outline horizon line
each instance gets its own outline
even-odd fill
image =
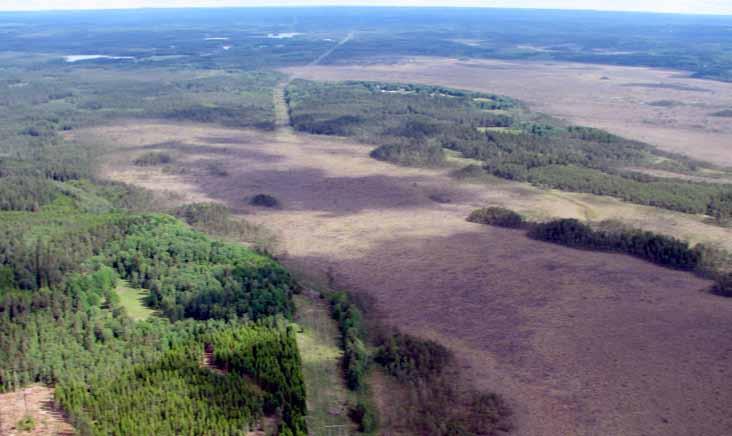
[[[211,5],[199,6],[195,5],[179,6],[124,7],[108,8],[72,8],[38,9],[0,9],[0,13],[42,13],[65,12],[69,13],[82,12],[148,11],[161,10],[219,9],[305,9],[328,8],[364,8],[375,9],[379,8],[392,9],[475,9],[500,10],[547,11],[609,13],[644,14],[669,15],[703,16],[716,17],[732,17],[732,11],[716,13],[710,12],[678,12],[643,10],[611,9],[576,8],[564,8],[560,7],[548,8],[523,7],[519,6],[512,7],[469,5],[450,6],[446,5],[408,5],[364,4],[342,5],[323,4],[303,5],[262,5],[220,6]]]

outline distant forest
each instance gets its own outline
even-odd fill
[[[45,62],[62,66],[62,55],[104,55],[122,58],[86,60],[86,64],[116,64],[132,69],[152,66],[191,66],[197,68],[232,68],[249,70],[307,64],[352,31],[357,36],[325,61],[332,63],[344,63],[371,59],[389,60],[399,56],[434,56],[565,61],[680,69],[696,77],[732,81],[732,60],[727,49],[732,42],[732,18],[723,16],[577,11],[468,8],[288,8],[137,10],[107,12],[90,11],[47,13],[0,13],[3,35],[0,52],[35,53],[37,58],[23,57],[22,62]]]

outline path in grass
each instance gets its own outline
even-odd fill
[[[129,317],[136,321],[147,319],[154,314],[154,311],[145,305],[144,301],[147,296],[148,291],[144,289],[137,289],[130,287],[129,282],[121,279],[115,291],[120,299],[120,305],[124,307]]]
[[[335,323],[330,317],[328,308],[324,300],[320,300],[317,296],[299,295],[294,297],[297,310],[296,320],[302,331],[296,336],[303,363],[303,372],[306,384],[308,413],[308,427],[312,434],[337,436],[354,433],[352,424],[348,416],[348,400],[349,394],[344,385],[340,363],[342,352],[338,346],[339,334]]]

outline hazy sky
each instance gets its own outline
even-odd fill
[[[128,8],[160,7],[271,6],[335,5],[442,6],[520,7],[533,8],[583,9],[642,11],[686,13],[732,14],[732,0],[525,0],[379,0],[375,1],[359,0],[285,0],[279,1],[257,0],[0,0],[0,10],[43,10],[66,9],[105,9]]]

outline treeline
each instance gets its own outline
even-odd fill
[[[611,196],[633,203],[694,214],[707,214],[715,217],[720,224],[732,217],[732,204],[730,188],[722,184],[692,182],[651,176],[639,173],[611,171],[602,171],[597,169],[580,167],[572,165],[551,165],[531,167],[524,164],[505,162],[489,162],[484,166],[488,172],[503,178],[516,181],[526,181],[538,186],[573,192],[579,192]]]
[[[17,289],[30,291],[61,285],[67,275],[79,269],[84,260],[100,253],[111,240],[124,237],[135,218],[127,219],[115,214],[71,214],[63,216],[55,213],[43,214],[6,214],[0,222],[0,269],[4,270],[4,283],[7,289]]]
[[[154,68],[140,68],[135,75],[120,71],[113,77],[101,67],[80,70],[47,66],[26,71],[22,69],[8,70],[0,80],[4,89],[0,99],[0,177],[11,175],[41,177],[61,181],[92,177],[94,159],[104,151],[103,144],[83,145],[65,137],[71,130],[123,119],[165,119],[223,124],[232,126],[271,129],[274,124],[272,90],[280,77],[277,73],[260,73],[222,72],[201,77],[189,70],[162,72]]]
[[[439,435],[478,435],[495,436],[507,434],[513,428],[512,409],[502,397],[494,393],[485,393],[461,387],[461,382],[455,369],[456,364],[453,354],[443,346],[435,342],[399,333],[382,338],[374,360],[382,365],[387,373],[394,377],[406,392],[408,401],[400,405],[399,424],[420,434]]]
[[[45,178],[33,177],[7,176],[9,177],[0,177],[0,210],[37,211],[43,206],[51,203],[57,198],[60,192],[57,186],[51,181]]]
[[[261,106],[249,105],[239,105],[228,107],[213,107],[202,105],[197,105],[180,109],[174,109],[161,115],[165,118],[176,121],[187,121],[205,123],[215,123],[230,127],[243,128],[252,127],[264,130],[273,130],[275,126],[275,122],[271,117],[263,116],[263,109]]]
[[[403,429],[419,434],[442,435],[469,434],[484,435],[503,435],[512,428],[512,410],[499,395],[461,388],[452,353],[440,344],[399,333],[385,333],[391,329],[376,328],[383,331],[374,335],[375,349],[366,345],[367,337],[360,310],[346,293],[339,292],[328,295],[332,315],[338,324],[344,353],[342,364],[349,389],[359,392],[366,389],[366,379],[370,366],[374,363],[379,365],[400,384],[405,396],[401,399],[397,421],[392,423],[396,430]],[[375,431],[378,425],[373,405],[361,397],[351,409],[350,416],[359,426],[359,431],[369,433]]]
[[[594,229],[588,225],[575,219],[561,219],[542,223],[534,224],[528,234],[533,238],[566,246],[606,251],[615,251],[632,255],[669,268],[691,271],[697,270],[701,261],[701,254],[687,243],[671,237],[637,229],[618,226],[613,227],[607,226]]]
[[[522,228],[525,224],[523,217],[519,214],[509,209],[498,207],[486,207],[474,211],[468,216],[467,221],[470,222],[509,228]]]
[[[556,219],[544,222],[527,222],[520,215],[508,209],[497,207],[490,207],[476,210],[468,217],[468,221],[505,227],[528,229],[528,236],[540,240],[577,248],[624,253],[634,256],[665,267],[693,272],[703,277],[713,279],[717,282],[711,291],[720,295],[731,296],[730,287],[732,273],[732,255],[721,250],[702,244],[698,244],[692,247],[689,243],[672,237],[629,227],[614,221],[606,221],[594,224],[582,222],[576,219]]]
[[[442,164],[446,161],[442,148],[438,145],[426,146],[417,142],[402,144],[389,144],[380,146],[371,152],[370,156],[378,160],[386,161],[408,166],[438,166]]]
[[[723,274],[720,274],[715,283],[711,291],[715,294],[725,297],[732,298],[732,273],[727,273]]]
[[[439,166],[446,162],[443,149],[457,151],[465,157],[482,161],[486,172],[505,179],[532,183],[536,186],[611,196],[630,202],[688,213],[708,214],[722,224],[732,219],[732,191],[725,185],[656,177],[623,169],[630,166],[662,169],[683,174],[692,174],[710,165],[677,155],[661,151],[647,144],[622,138],[599,129],[580,126],[566,126],[548,117],[530,113],[515,102],[504,97],[421,85],[408,85],[367,82],[320,83],[296,81],[286,90],[293,128],[311,133],[349,136],[378,147],[370,153],[373,158],[410,166]]]
[[[173,158],[170,154],[162,152],[148,152],[135,159],[133,162],[134,165],[141,166],[151,166],[164,165],[169,164],[173,162]]]
[[[373,433],[378,427],[377,414],[372,403],[367,399],[367,386],[366,379],[371,359],[366,343],[366,334],[361,311],[345,292],[337,292],[329,295],[330,312],[338,327],[343,355],[341,362],[342,369],[348,389],[359,393],[357,401],[351,408],[349,415],[358,426],[359,431],[365,433]]]
[[[0,222],[0,269],[7,270],[5,282],[8,288],[16,288],[24,290],[36,290],[43,287],[52,287],[61,283],[67,274],[78,270],[85,259],[101,254],[106,245],[113,240],[125,237],[141,217],[123,212],[123,210],[147,209],[151,195],[138,189],[115,183],[94,183],[83,180],[65,182],[37,181],[41,187],[48,186],[52,193],[47,196],[40,191],[36,194],[31,189],[37,185],[30,178],[18,177],[21,182],[9,181],[6,186],[14,196],[6,203],[13,211],[0,212],[3,218]],[[26,206],[43,197],[48,200],[32,204],[31,213],[27,213]],[[0,178],[0,185],[5,180],[14,177]],[[13,190],[15,186],[30,188]]]
[[[251,244],[258,253],[272,254],[275,250],[277,245],[277,236],[262,226],[253,224],[243,220],[239,220],[233,217],[228,207],[218,203],[191,203],[176,208],[169,212],[196,229],[211,235],[237,241],[243,241]]]
[[[369,356],[364,341],[365,335],[361,312],[354,303],[352,303],[346,293],[341,292],[330,295],[330,307],[332,317],[336,320],[341,336],[342,348],[344,352],[342,363],[346,381],[348,388],[352,390],[362,389],[365,385],[365,378],[369,360]]]
[[[415,382],[420,379],[428,379],[439,375],[451,361],[452,356],[446,348],[434,342],[419,339],[410,335],[396,334],[383,341],[375,357],[375,361],[384,367],[389,374],[404,382]]]

